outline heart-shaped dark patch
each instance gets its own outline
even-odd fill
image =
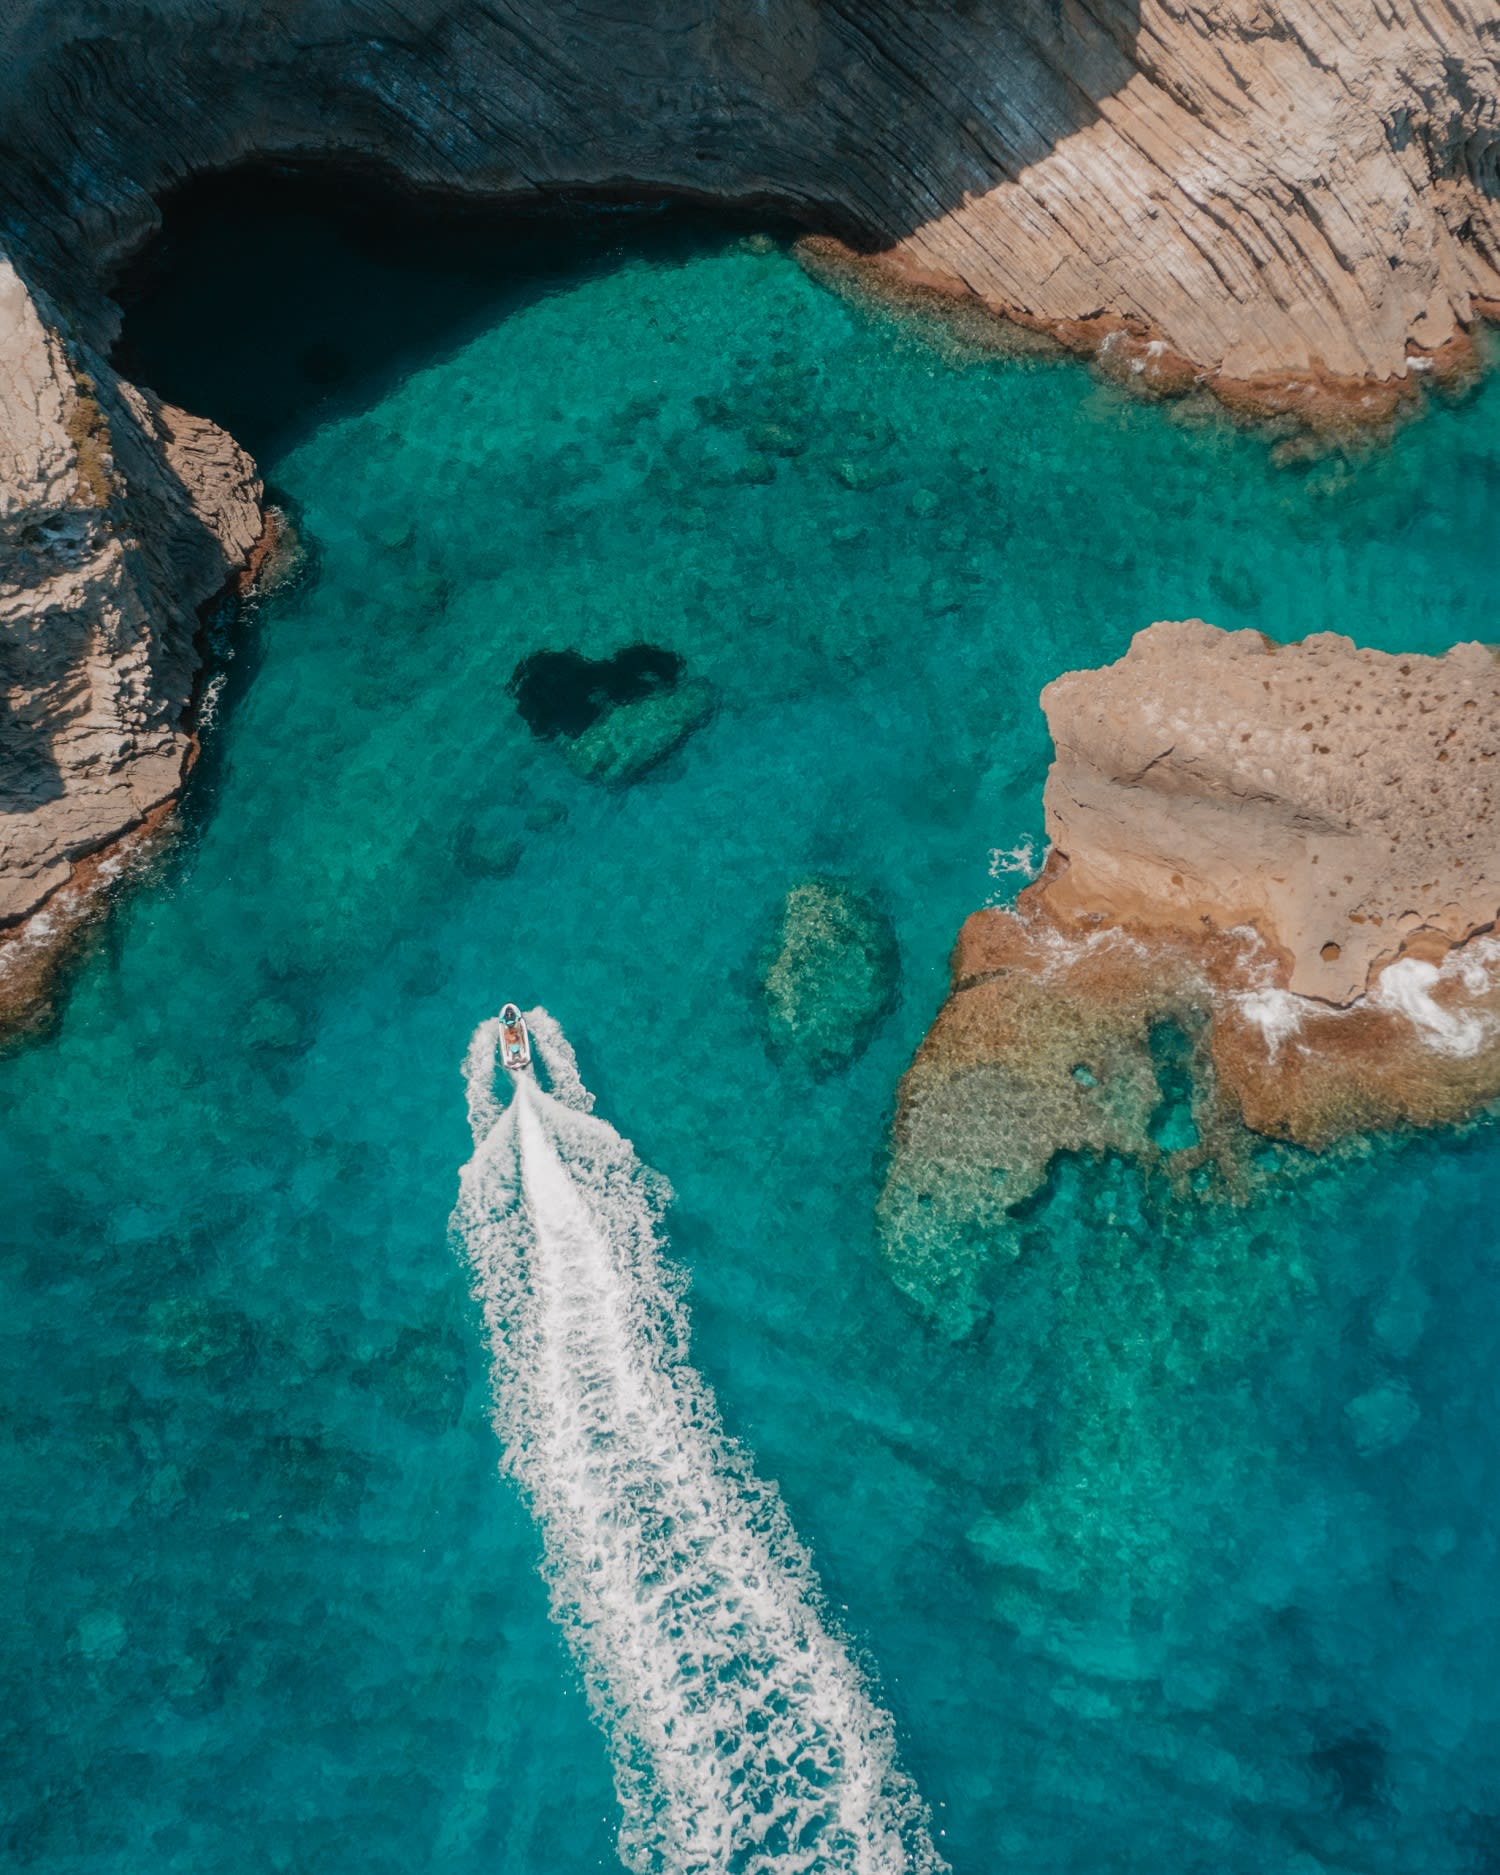
[[[610,708],[674,690],[684,671],[684,659],[666,648],[640,643],[622,649],[609,659],[595,660],[573,650],[539,650],[518,663],[507,686],[527,727],[540,738],[577,737]]]

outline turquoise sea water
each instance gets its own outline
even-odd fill
[[[1491,1252],[1500,1145],[1492,1126],[1292,1163],[1244,1210],[1183,1206],[1119,1165],[1061,1167],[1017,1261],[989,1273],[984,1320],[960,1335],[907,1302],[880,1259],[872,1219],[896,1081],[943,995],[947,949],[965,912],[1021,883],[994,857],[1038,837],[1047,745],[1036,692],[1056,671],[1116,656],[1142,624],[1173,615],[1427,651],[1492,630],[1500,588],[1500,382],[1362,457],[1277,469],[1261,440],[1120,398],[1074,367],[965,362],[809,281],[782,243],[705,222],[623,213],[417,234],[242,193],[220,214],[184,220],[127,332],[130,364],[160,391],[235,428],[296,515],[310,554],[301,579],[236,625],[180,842],[98,931],[49,1033],[0,1061],[0,1324],[6,1337],[3,1851],[8,1866],[85,1874],[613,1869],[619,1817],[606,1751],[547,1606],[536,1527],[498,1467],[482,1321],[446,1229],[469,1139],[459,1067],[472,1029],[513,994],[563,1023],[604,1114],[672,1184],[671,1253],[689,1271],[694,1362],[809,1549],[832,1611],[869,1671],[955,1870],[1481,1873],[1500,1869],[1500,1643],[1496,1623],[1500,1287]],[[854,1065],[816,1081],[770,1051],[754,970],[788,888],[813,873],[854,880],[891,915],[903,972],[894,1006]],[[604,657],[642,640],[677,653],[714,712],[668,760],[627,786],[591,780],[523,723],[508,685],[519,661],[544,648]]]

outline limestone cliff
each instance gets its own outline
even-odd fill
[[[412,183],[492,195],[645,187],[778,202],[918,280],[968,294],[1085,347],[1109,346],[1145,376],[1201,369],[1243,389],[1267,373],[1303,392],[1328,375],[1393,384],[1406,376],[1410,356],[1445,346],[1500,289],[1500,41],[1489,1],[1282,0],[835,0],[546,0],[278,0],[12,0],[0,20],[0,189],[14,237],[72,281],[150,229],[155,195],[182,176],[259,155],[323,153],[378,161]]]
[[[223,585],[228,570],[244,562],[261,531],[260,489],[249,459],[224,433],[117,378],[98,357],[71,340],[0,255],[0,598],[0,926],[17,921],[69,880],[75,863],[140,823],[180,782],[191,741],[187,712],[197,665],[195,607]]]

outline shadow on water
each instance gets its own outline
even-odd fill
[[[226,428],[262,463],[273,460],[323,421],[374,405],[400,378],[451,351],[504,316],[582,280],[621,267],[681,264],[774,222],[662,201],[622,204],[566,202],[528,209],[463,204],[401,190],[376,174],[315,167],[253,165],[190,183],[166,199],[161,236],[125,271],[115,290],[126,315],[114,362],[125,375]]]

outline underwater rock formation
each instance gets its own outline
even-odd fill
[[[864,1051],[878,1022],[894,1002],[899,972],[899,954],[890,918],[869,894],[842,880],[814,877],[797,883],[786,896],[759,971],[772,1046],[777,1055],[820,1077],[848,1065]]]
[[[0,255],[0,682],[0,927],[18,921],[73,877],[77,863],[143,823],[179,786],[192,743],[187,714],[197,668],[196,607],[222,588],[231,569],[245,565],[262,533],[261,490],[248,456],[222,431],[121,380],[94,354],[67,335],[63,322]]]
[[[633,701],[614,705],[578,736],[563,740],[563,751],[571,766],[586,779],[617,785],[632,783],[673,753],[712,717],[715,705],[714,688],[703,678],[687,677],[671,687]]]
[[[520,714],[538,738],[556,741],[571,766],[586,779],[620,785],[634,781],[672,753],[713,715],[714,691],[705,679],[686,676],[683,658],[667,648],[637,643],[599,661],[572,650],[534,652],[519,664],[509,684]]]
[[[508,685],[518,710],[532,732],[541,739],[580,736],[613,706],[634,703],[675,687],[684,675],[684,660],[669,648],[638,642],[621,649],[608,658],[596,659],[572,649],[544,649],[530,654],[518,664]]]
[[[1458,1121],[1500,1094],[1500,829],[1493,768],[1500,753],[1500,659],[1477,644],[1435,658],[1385,656],[1326,633],[1293,647],[1191,621],[1152,626],[1114,667],[1060,677],[1042,695],[1058,750],[1044,794],[1052,849],[1042,875],[1011,908],[976,911],[960,931],[948,997],[903,1081],[881,1223],[899,1277],[924,1296],[971,1283],[975,1261],[1018,1243],[1018,1220],[1060,1153],[1121,1154],[1199,1189],[1237,1189],[1249,1174],[1254,1135],[1320,1148],[1357,1131]]]

